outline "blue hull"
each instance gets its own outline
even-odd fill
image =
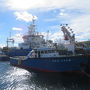
[[[80,72],[85,70],[86,69],[86,65],[88,62],[88,58],[85,56],[68,56],[70,57],[66,57],[52,58],[29,58],[26,60],[20,60],[12,59],[10,60],[10,64],[13,65],[24,68],[30,71],[32,70],[33,71],[49,72],[75,72],[73,71],[78,72]]]
[[[28,54],[32,49],[14,49],[10,50],[6,52],[4,52],[5,54],[11,57],[16,56],[27,56]]]

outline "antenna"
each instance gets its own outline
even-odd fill
[[[33,16],[32,19],[33,25],[35,22],[35,16]]]
[[[29,25],[28,30],[28,31],[30,35],[35,35],[36,34],[35,31],[36,27],[35,22],[35,16],[32,16],[32,24]]]
[[[46,41],[48,41],[49,35],[49,29],[47,32]]]

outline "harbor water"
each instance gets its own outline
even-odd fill
[[[0,90],[90,90],[90,77],[89,77],[82,75],[66,75],[60,74],[62,75],[52,76],[54,75],[48,76],[48,74],[47,73],[43,75],[32,73],[32,74],[28,71],[17,67],[11,66],[9,61],[5,62],[0,61]]]

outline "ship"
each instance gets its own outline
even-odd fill
[[[24,60],[23,58],[23,60],[19,58],[20,59],[11,59],[10,63],[15,66],[21,67],[26,69],[30,71],[39,72],[84,72],[82,71],[86,70],[86,65],[88,62],[88,57],[87,57],[83,55],[60,55],[60,51],[54,50],[56,49],[46,48],[39,48],[41,49],[32,50]]]
[[[76,48],[75,39],[75,35],[72,31],[71,29],[72,35],[68,30],[67,26],[61,26],[61,30],[63,31],[64,35],[64,39],[69,42],[67,45],[64,46],[68,49],[66,49],[62,50],[57,47],[58,46],[54,47],[46,47],[48,46],[44,47],[46,46],[43,47],[35,48],[31,51],[29,53],[26,57],[20,58],[22,57],[18,58],[11,58],[10,63],[11,65],[19,67],[26,69],[30,71],[37,72],[76,72],[85,73],[90,71],[89,66],[90,68],[90,53],[86,54],[88,53],[81,53],[83,52],[79,53],[81,52],[77,53],[75,50]]]
[[[0,50],[0,61],[9,61],[10,59],[10,57],[6,55]]]
[[[8,45],[9,41],[10,42],[14,43],[14,40],[10,38],[10,40],[8,37],[7,42],[7,47],[4,47],[2,51],[7,55],[11,57],[14,56],[26,56],[33,48],[37,48],[42,46],[42,47],[48,43],[50,42],[47,42],[46,44],[46,42],[43,35],[38,32],[36,32],[35,18],[33,16],[32,23],[29,25],[28,30],[28,31],[26,35],[22,35],[24,36],[22,37],[24,42],[23,43],[19,43],[18,46],[20,47],[16,48],[9,48]]]

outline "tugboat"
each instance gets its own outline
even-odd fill
[[[20,57],[19,59],[13,58],[10,60],[10,64],[16,66],[24,68],[30,71],[37,72],[85,72],[86,68],[87,69],[86,65],[87,67],[87,63],[88,63],[90,58],[90,54],[89,56],[88,54],[89,57],[86,56],[88,55],[83,54],[79,54],[81,53],[77,54],[75,51],[75,34],[71,34],[68,30],[66,26],[61,26],[61,30],[62,30],[64,34],[65,40],[68,40],[69,42],[66,46],[67,50],[61,50],[55,47],[45,47],[41,48],[43,47],[36,48],[31,51],[30,52],[27,56],[22,59]]]

